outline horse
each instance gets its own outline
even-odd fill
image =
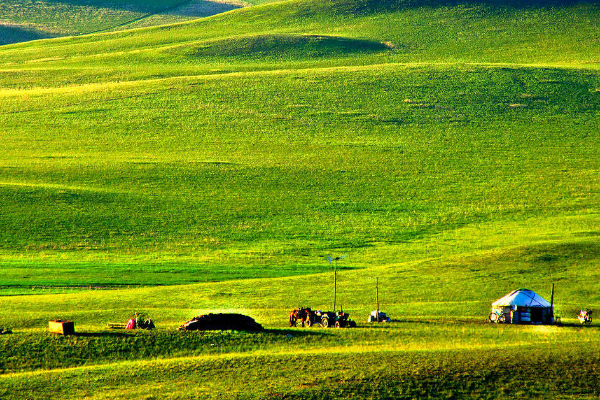
[[[303,328],[306,324],[310,327],[312,324],[312,317],[311,319],[312,311],[310,308],[305,308],[299,307],[299,308],[292,310],[290,313],[289,319],[290,323],[290,327],[296,327],[299,319]]]
[[[299,309],[295,309],[291,311],[289,315],[289,319],[290,327],[294,327],[297,326],[297,322],[299,314]]]

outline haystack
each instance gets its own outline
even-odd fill
[[[181,330],[229,330],[252,331],[262,331],[265,329],[252,318],[241,314],[229,313],[222,313],[216,314],[210,313],[210,314],[198,316],[189,321],[187,321],[178,328]]]

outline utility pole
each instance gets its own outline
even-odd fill
[[[330,256],[328,256],[328,260],[331,264],[333,261],[334,267],[334,293],[333,310],[335,313],[336,309],[337,291],[337,261],[339,260],[347,257],[347,255],[342,255],[344,256],[340,256],[333,258]]]

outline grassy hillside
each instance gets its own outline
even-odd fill
[[[420,2],[353,0],[295,0],[234,11],[180,24],[0,46],[0,327],[10,326],[17,333],[0,337],[0,398],[130,398],[133,394],[142,398],[543,398],[598,397],[598,326],[579,328],[574,317],[581,307],[598,308],[600,195],[599,165],[600,81],[598,45],[600,8],[596,3]],[[556,284],[556,310],[565,323],[564,327],[486,325],[490,302],[519,287],[528,287],[549,299],[551,282]],[[348,254],[339,264],[337,301],[360,323],[356,330],[287,329],[287,312],[300,305],[329,310],[332,305],[332,269],[325,256]],[[248,313],[267,328],[266,333],[183,333],[174,331],[186,319],[211,310]],[[152,315],[160,329],[152,333],[109,331],[106,323],[126,320],[136,311]],[[375,277],[379,278],[382,307],[397,321],[375,328],[363,322],[374,307]],[[69,338],[47,336],[46,325],[51,318],[73,318],[80,336]]]
[[[67,0],[63,1],[51,0],[36,1],[26,0],[5,0],[0,3],[0,45],[27,41],[49,37],[78,35],[106,31],[174,23],[210,16],[241,7],[270,2],[268,1],[249,1],[173,0],[154,0],[150,1],[130,0]]]

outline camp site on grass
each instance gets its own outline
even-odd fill
[[[496,301],[492,303],[492,310],[490,316],[490,322],[504,322],[518,324],[550,324],[554,322],[553,305],[531,290],[527,289],[517,289]]]
[[[0,400],[101,400],[548,399],[600,399],[600,320],[593,318],[600,305],[600,0],[0,0]],[[554,282],[560,289],[554,303],[548,288]]]

